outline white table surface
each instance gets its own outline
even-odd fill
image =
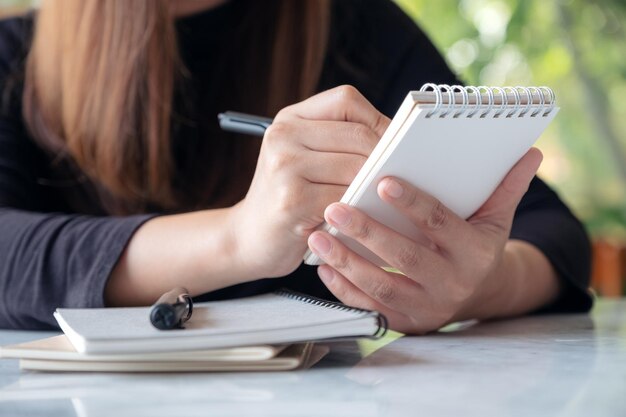
[[[343,342],[332,344],[330,353],[312,369],[294,372],[271,373],[191,374],[95,374],[20,372],[17,360],[0,360],[0,416],[87,416],[91,417],[158,416],[190,417],[195,416],[471,416],[519,416],[530,417],[553,416],[626,416],[626,300],[600,300],[590,315],[536,316],[482,324],[454,331],[418,337],[388,338],[381,343]],[[11,344],[49,336],[55,333],[12,331],[0,331],[0,345]]]

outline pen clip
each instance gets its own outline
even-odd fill
[[[181,319],[181,323],[180,323],[182,326],[182,323],[187,321],[191,318],[193,310],[193,303],[192,299],[189,294],[181,294],[179,297],[179,301],[186,304],[187,308],[187,313],[185,317]]]

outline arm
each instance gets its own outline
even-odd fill
[[[351,87],[341,87],[318,95],[281,111],[264,139],[254,179],[245,199],[233,207],[221,210],[208,210],[169,216],[98,217],[75,214],[47,213],[41,185],[37,181],[41,164],[49,163],[42,152],[23,131],[18,116],[4,117],[0,120],[0,234],[0,283],[2,302],[0,306],[0,327],[27,328],[54,327],[52,313],[56,307],[103,307],[105,295],[108,305],[135,305],[153,302],[159,295],[175,286],[187,286],[194,295],[257,278],[283,276],[297,267],[305,250],[307,236],[322,220],[320,214],[325,206],[339,198],[378,140],[389,121]],[[336,136],[350,138],[345,141],[335,141]]]
[[[474,307],[458,313],[453,320],[457,321],[469,319],[485,319],[517,316],[528,312],[537,310],[554,302],[561,290],[558,275],[545,255],[536,247],[524,241],[518,240],[508,240],[505,245],[502,260],[493,273],[493,286],[485,291],[482,299],[474,303]]]
[[[108,306],[142,305],[152,303],[162,294],[172,288],[182,285],[186,287],[192,296],[253,279],[241,263],[236,260],[235,242],[231,225],[231,209],[209,210],[154,218],[139,228],[127,245],[105,288],[105,298]]]

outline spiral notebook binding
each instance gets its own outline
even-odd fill
[[[382,313],[375,311],[348,306],[342,303],[325,300],[312,296],[304,294],[288,289],[282,289],[274,291],[274,293],[280,296],[318,306],[342,311],[362,313],[371,314],[375,314],[378,327],[375,333],[369,336],[373,338],[379,338],[385,335],[388,329],[388,320]]]
[[[547,117],[556,106],[556,97],[553,90],[546,86],[536,87],[510,86],[501,87],[475,86],[467,86],[427,83],[422,86],[419,92],[434,92],[435,102],[433,108],[426,113],[426,118],[436,117],[441,118],[458,118],[462,117],[469,118],[485,118],[493,112],[491,118],[536,117]],[[461,102],[457,102],[457,94],[461,95]],[[514,102],[509,102],[512,94]]]

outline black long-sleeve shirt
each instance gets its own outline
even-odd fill
[[[56,328],[52,313],[56,307],[102,307],[105,284],[129,240],[141,224],[158,213],[120,217],[110,216],[89,193],[85,180],[75,181],[75,174],[53,164],[51,157],[38,146],[26,130],[21,114],[21,99],[25,58],[29,48],[34,18],[30,15],[0,21],[0,87],[2,91],[0,121],[0,328]],[[419,28],[389,0],[336,0],[333,5],[330,41],[319,90],[343,84],[353,84],[381,111],[391,118],[408,91],[419,88],[425,82],[459,84],[442,58]],[[558,301],[547,309],[567,311],[585,311],[591,307],[591,298],[587,291],[590,267],[589,242],[583,227],[549,187],[535,177],[516,212],[511,237],[528,241],[544,253],[559,274],[563,289]],[[224,32],[239,17],[235,5],[239,0],[232,0],[216,9],[178,20],[177,27],[181,54],[195,84],[213,85],[218,75],[212,69],[223,51]],[[259,280],[219,290],[199,297],[204,300],[248,295],[287,287],[329,299],[334,298],[318,278],[314,267],[303,265],[285,278]],[[196,133],[188,129],[180,131],[174,139],[177,148],[184,150],[173,156],[186,155],[187,137]],[[70,199],[84,201],[82,209],[68,203]]]

